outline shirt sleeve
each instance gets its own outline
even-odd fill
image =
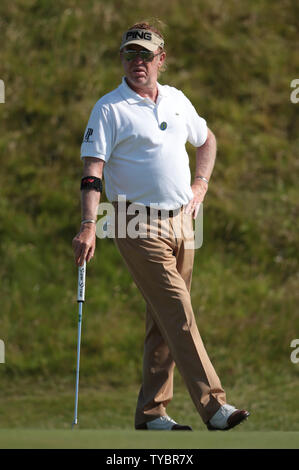
[[[207,124],[205,119],[199,116],[196,110],[188,98],[182,93],[184,100],[186,115],[187,128],[188,134],[187,141],[191,143],[193,146],[198,147],[202,146],[205,142],[207,138],[208,133],[208,129]]]
[[[85,131],[81,148],[81,159],[88,156],[100,158],[106,162],[108,161],[112,153],[114,136],[114,128],[109,109],[98,103],[97,102],[92,111],[87,125]]]

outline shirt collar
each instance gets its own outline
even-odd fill
[[[140,96],[140,95],[130,88],[125,79],[123,76],[121,85],[119,87],[121,93],[125,100],[130,104],[135,104],[142,101],[147,100],[147,98],[145,97]],[[166,90],[165,89],[166,87],[162,85],[157,82],[158,92],[158,99],[157,101],[164,97],[168,96],[168,94]]]
[[[167,90],[167,87],[162,85],[158,82],[157,83],[159,95],[161,95],[163,97],[167,97],[169,94]]]

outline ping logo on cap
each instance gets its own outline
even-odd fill
[[[151,41],[152,37],[152,36],[151,32],[143,31],[128,31],[126,34],[126,40],[133,39],[142,39]]]
[[[120,50],[128,44],[138,44],[154,52],[158,47],[164,48],[164,40],[157,34],[149,30],[139,29],[131,29],[124,33],[122,37],[122,41],[121,45]]]

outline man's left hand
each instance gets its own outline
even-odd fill
[[[192,215],[193,219],[196,219],[200,206],[200,205],[203,201],[208,188],[208,184],[204,181],[199,179],[196,179],[193,183],[191,187],[192,190],[194,195],[193,199],[185,206],[184,212],[189,215]]]

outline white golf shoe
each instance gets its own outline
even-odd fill
[[[144,423],[140,425],[136,425],[135,428],[137,430],[151,430],[166,431],[173,430],[192,431],[192,427],[185,425],[181,425],[175,422],[173,419],[166,415],[167,416],[162,416],[148,422]]]
[[[222,431],[228,430],[234,427],[239,424],[247,418],[250,414],[249,411],[236,409],[235,407],[227,404],[221,406],[218,410],[209,421],[207,424],[207,428],[210,430],[224,430]]]

